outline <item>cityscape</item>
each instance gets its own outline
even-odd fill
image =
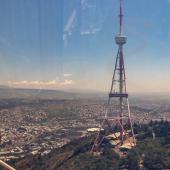
[[[170,169],[170,111],[169,66],[170,60],[169,56],[170,2],[158,0],[148,2],[147,0],[139,1],[111,0],[106,1],[90,0],[75,0],[65,1],[57,0],[45,1],[41,0],[17,1],[0,1],[0,56],[1,60],[0,67],[0,169],[15,170],[166,170]]]
[[[55,148],[61,147],[64,145],[77,138],[90,135],[94,131],[87,131],[93,128],[100,128],[100,125],[104,116],[105,106],[106,100],[89,99],[59,100],[51,100],[43,99],[39,100],[21,99],[16,100],[6,99],[4,102],[1,98],[1,103],[5,103],[1,107],[0,113],[1,117],[1,145],[0,160],[7,160],[15,159],[26,156],[28,154],[36,154],[40,153],[42,154],[46,154]],[[140,97],[136,97],[130,102],[132,103],[131,108],[133,117],[133,121],[138,124],[148,124],[151,120],[156,121],[166,120],[170,122],[170,99],[166,98],[158,100],[155,100],[151,98],[147,100],[140,99]]]

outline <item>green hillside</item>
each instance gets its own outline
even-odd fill
[[[94,140],[94,136],[81,138],[73,141],[70,143],[59,149],[56,149],[44,156],[39,155],[33,156],[29,156],[20,160],[16,161],[10,162],[18,170],[64,170],[111,170],[122,169],[137,170],[141,169],[156,170],[170,169],[170,123],[162,121],[163,122],[150,122],[149,125],[141,125],[143,126],[134,125],[134,129],[138,134],[137,138],[138,142],[135,148],[134,148],[128,152],[127,157],[121,159],[118,154],[108,145],[104,145],[102,153],[100,156],[96,156],[90,152],[90,150]],[[153,139],[153,133],[157,136]]]

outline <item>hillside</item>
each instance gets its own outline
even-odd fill
[[[163,122],[152,122],[148,125],[143,125],[141,126],[135,125],[135,130],[138,135],[137,139],[138,141],[137,146],[128,152],[127,157],[121,159],[119,156],[110,146],[105,144],[103,147],[103,153],[99,156],[95,156],[89,152],[94,139],[94,137],[86,137],[75,140],[61,148],[53,150],[53,151],[46,155],[27,156],[27,157],[17,161],[9,162],[18,170],[51,170],[97,170],[108,170],[121,169],[138,170],[141,168],[151,170],[155,170],[170,169],[170,123],[161,121]],[[156,138],[153,139],[153,131],[155,134]]]

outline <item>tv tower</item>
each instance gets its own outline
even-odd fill
[[[115,147],[120,147],[126,144],[131,146],[129,147],[133,147],[136,143],[132,122],[129,104],[128,95],[126,87],[126,77],[124,63],[124,58],[123,49],[124,43],[125,45],[127,41],[127,37],[123,35],[123,17],[122,0],[120,0],[120,4],[119,23],[119,32],[117,36],[116,34],[115,41],[118,46],[118,50],[116,58],[115,66],[112,79],[111,88],[109,94],[108,102],[107,104],[106,111],[103,122],[102,122],[100,131],[98,133],[91,150],[93,152],[97,152],[104,141],[104,139],[108,139],[109,136],[113,138],[114,138],[114,143]]]

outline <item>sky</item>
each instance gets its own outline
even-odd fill
[[[119,0],[21,0],[0,0],[0,84],[19,88],[58,89],[70,90],[75,89],[84,90],[109,91],[115,62],[116,53],[118,48],[114,41],[114,37],[118,32],[118,24]],[[124,16],[124,34],[128,37],[128,41],[124,48],[124,56],[127,79],[128,92],[170,92],[170,4],[170,0],[123,0]]]

